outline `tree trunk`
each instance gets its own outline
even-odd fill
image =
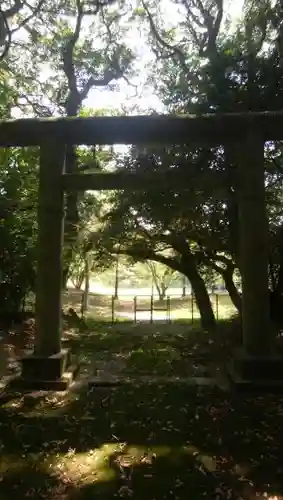
[[[163,287],[162,284],[158,289],[159,300],[162,301],[163,301],[166,295],[166,293],[167,287]]]
[[[67,289],[67,284],[69,276],[69,266],[65,266],[63,269],[62,276],[62,289],[65,290]]]
[[[167,292],[168,287],[165,283],[161,283],[161,293],[160,300],[164,300],[166,295],[166,290]]]
[[[80,290],[82,286],[84,280],[85,274],[83,271],[78,275],[76,282],[75,287],[77,290]]]
[[[242,301],[241,296],[236,287],[233,280],[233,271],[229,269],[226,269],[221,273],[225,284],[226,289],[228,292],[231,300],[233,304],[238,311],[240,313],[241,313],[242,307]]]
[[[162,292],[159,286],[159,283],[157,282],[155,282],[155,286],[158,294],[159,300],[162,300]]]
[[[69,190],[66,194],[66,205],[65,228],[65,244],[68,248],[67,266],[68,266],[73,257],[73,243],[77,240],[78,234],[79,217],[78,210],[78,192]],[[75,82],[75,88],[69,88],[69,93],[65,107],[66,113],[68,117],[75,117],[78,115],[82,101],[77,89],[77,83]],[[74,174],[77,170],[77,151],[76,146],[68,143],[66,147],[65,166],[65,172],[68,174]]]
[[[275,268],[273,261],[271,256],[270,255],[269,262],[269,272],[271,288],[272,292],[274,292],[275,291],[277,286],[277,282]]]
[[[194,257],[191,253],[188,245],[186,244],[177,245],[175,240],[175,246],[171,243],[173,248],[181,255],[181,259],[175,259],[151,252],[138,253],[128,250],[126,254],[134,257],[138,260],[151,260],[162,263],[174,270],[185,275],[188,279],[195,297],[196,302],[200,312],[201,321],[201,325],[206,331],[215,328],[216,324],[215,318],[207,289],[204,281],[198,271]]]
[[[202,328],[206,330],[210,330],[216,327],[216,323],[215,318],[213,310],[205,283],[203,279],[200,275],[195,264],[190,257],[184,265],[184,273],[187,277],[190,282],[197,306],[200,312],[201,324]]]
[[[283,294],[283,251],[281,251],[280,254],[280,259],[278,276],[276,285],[275,290],[274,290],[277,295],[279,295]]]
[[[186,277],[187,276],[183,275],[182,280],[182,297],[185,297],[186,295]]]
[[[78,199],[78,193],[76,192],[68,191],[66,194],[66,214],[65,235],[66,243],[71,246],[70,251],[73,255],[72,247],[72,243],[77,240],[79,219],[77,203]],[[76,150],[75,146],[68,145],[66,149],[66,164],[65,162],[66,173],[75,173],[77,170],[77,157]]]
[[[90,282],[89,277],[89,266],[88,257],[86,254],[85,261],[85,286],[84,291],[82,295],[81,312],[81,317],[83,318],[85,313],[88,309],[89,289]]]
[[[119,285],[119,259],[117,258],[116,262],[115,275],[115,279],[114,294],[114,298],[117,299],[118,299]]]

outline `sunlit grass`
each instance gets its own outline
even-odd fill
[[[89,306],[85,317],[93,317],[101,321],[112,321],[125,322],[134,321],[134,296],[122,296],[113,302],[112,297],[105,295],[89,294]],[[168,303],[166,299],[162,300],[154,299],[154,311],[152,315],[153,321],[165,321],[169,319],[172,321],[178,321],[182,320],[192,322],[199,321],[200,314],[195,301],[190,296],[182,297],[174,297],[173,295]],[[235,314],[236,310],[228,294],[212,294],[210,298],[214,313],[217,319],[223,319],[228,318]],[[137,302],[137,309],[147,309],[148,311],[137,312],[136,317],[138,321],[144,320],[149,322],[151,318],[150,308],[151,306],[151,300],[149,296],[139,296]],[[79,315],[81,304],[81,292],[70,290],[63,296],[63,302],[66,309],[70,307],[74,308]]]

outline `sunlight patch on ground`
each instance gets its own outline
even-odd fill
[[[190,456],[194,460],[195,466],[204,476],[223,471],[225,469],[245,481],[249,472],[249,468],[238,464],[234,465],[228,460],[211,454],[203,453],[196,447],[190,444],[178,447],[162,445],[149,448],[139,445],[128,445],[122,442],[115,443],[105,443],[101,447],[90,450],[84,453],[76,453],[76,449],[70,449],[66,455],[57,455],[55,460],[53,460],[52,467],[59,476],[72,483],[78,485],[112,481],[118,478],[130,478],[133,472],[134,468],[141,466],[147,466],[145,477],[150,477],[154,471],[154,464],[156,459],[165,458],[174,465],[179,464],[180,466],[185,458]],[[269,497],[265,495],[266,500],[275,500],[280,497]]]
[[[78,396],[70,391],[58,392],[35,391],[24,395],[16,395],[0,406],[2,409],[11,410],[17,410],[19,414],[24,415],[27,417],[34,417],[41,416],[45,417],[52,416],[57,416],[66,410],[69,405],[78,399]]]
[[[190,444],[178,447],[162,445],[153,447],[149,449],[145,446],[127,445],[126,443],[117,441],[116,443],[105,443],[101,446],[84,452],[77,453],[75,449],[70,448],[66,454],[42,452],[36,453],[28,453],[21,456],[11,454],[0,457],[0,482],[5,481],[9,475],[12,482],[16,476],[23,478],[28,474],[32,480],[28,496],[32,496],[38,492],[39,484],[32,482],[37,480],[36,474],[45,471],[54,481],[59,480],[59,484],[50,485],[49,495],[51,499],[51,492],[61,494],[88,486],[105,483],[106,487],[118,480],[117,487],[121,484],[119,480],[124,480],[125,484],[119,490],[119,497],[124,496],[122,493],[128,494],[133,493],[131,479],[136,470],[143,476],[146,481],[154,479],[161,472],[160,468],[155,469],[155,460],[166,459],[173,469],[185,466],[190,468],[190,462],[186,462],[186,457],[191,457],[197,470],[203,474],[202,478],[214,476],[218,478],[218,473],[224,470],[227,464],[226,473],[230,471],[238,477],[241,484],[251,485],[251,489],[246,489],[244,495],[236,498],[240,498],[264,500],[283,500],[282,496],[273,492],[271,495],[265,491],[260,492],[253,489],[253,483],[243,476],[243,471],[248,474],[248,467],[232,466],[230,460],[224,461],[224,468],[222,457],[202,453],[198,448]],[[232,488],[222,489],[222,482],[215,490],[216,496],[220,498],[232,498]],[[181,477],[176,477],[176,487],[185,485]],[[66,498],[54,495],[56,499]],[[153,483],[146,483],[148,486]]]
[[[165,446],[154,446],[149,449],[145,446],[135,445],[128,445],[122,442],[115,443],[105,443],[101,447],[90,450],[84,453],[76,453],[76,449],[70,449],[66,455],[57,455],[52,464],[52,467],[56,473],[67,481],[78,484],[86,484],[94,482],[103,482],[112,481],[116,478],[128,477],[132,472],[134,468],[143,465],[154,466],[154,461],[159,458],[166,458],[173,463],[181,462],[184,457],[189,455],[195,459],[197,468],[205,473],[214,473],[218,468],[219,460],[214,456],[200,453],[199,449],[192,445],[187,445],[179,447]]]
[[[112,457],[121,455],[124,445],[123,443],[106,443],[98,448],[92,449],[85,453],[76,453],[76,449],[70,449],[66,455],[58,455],[53,465],[54,470],[58,472],[60,476],[63,476],[73,482],[86,484],[98,481],[102,481],[104,482],[114,480],[117,475],[117,471],[113,465]]]

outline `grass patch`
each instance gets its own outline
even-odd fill
[[[193,375],[201,375],[200,364],[208,364],[215,361],[219,347],[217,337],[202,331],[200,327],[183,324],[165,325],[166,324],[150,325],[115,324],[97,323],[92,319],[87,319],[84,331],[70,337],[66,336],[66,345],[71,347],[72,351],[78,355],[80,362],[89,368],[102,370],[104,365],[105,370],[115,375],[175,376],[182,377]]]

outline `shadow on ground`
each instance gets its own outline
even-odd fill
[[[155,325],[135,324],[110,324],[89,319],[84,322],[79,329],[65,329],[65,345],[70,347],[78,356],[82,365],[89,367],[90,372],[94,373],[104,363],[108,370],[127,376],[169,376],[174,377],[205,376],[208,367],[213,365],[216,369],[221,368],[221,364],[225,363],[234,346],[239,342],[239,325],[237,320],[226,322],[223,328],[220,321],[216,331],[212,333],[202,331],[199,325],[194,326],[183,324],[161,324]]]
[[[265,498],[283,495],[283,469],[282,430],[283,398],[268,396],[257,396],[242,398],[235,394],[228,395],[216,389],[198,389],[179,385],[171,386],[151,384],[136,384],[109,389],[105,388],[66,394],[36,394],[16,397],[0,408],[0,436],[1,448],[0,471],[1,481],[0,498],[23,498],[78,499],[99,498],[103,499],[131,497],[139,499],[167,499],[207,498],[254,499],[265,493]]]
[[[250,500],[283,496],[283,429],[282,425],[283,398],[270,395],[255,395],[248,397],[223,392],[214,387],[192,387],[178,383],[173,384],[137,382],[116,387],[98,388],[89,391],[85,388],[65,393],[45,393],[11,394],[0,401],[0,500],[21,498],[63,500],[128,498],[156,500],[198,498],[241,500]],[[176,373],[183,357],[187,366],[197,359],[225,359],[231,349],[239,340],[239,325],[236,321],[219,325],[218,330],[210,335],[185,325],[146,326],[114,325],[92,322],[75,326],[69,318],[64,341],[84,359],[106,360],[125,353],[131,353],[132,362],[125,369],[134,368],[140,372],[158,367],[158,374],[164,366]],[[173,368],[172,353],[179,356]]]

